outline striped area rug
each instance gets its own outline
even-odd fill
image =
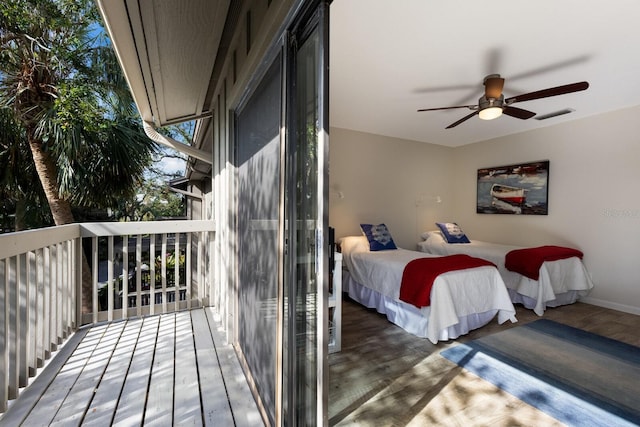
[[[542,318],[534,322],[449,348],[441,352],[443,356],[516,397],[570,426],[613,426],[640,425],[640,348]]]

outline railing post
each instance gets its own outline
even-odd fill
[[[13,308],[15,312],[13,331],[14,331],[14,341],[12,346],[14,351],[13,360],[14,365],[11,370],[11,381],[9,387],[9,394],[14,397],[18,397],[18,391],[20,387],[20,366],[22,362],[22,356],[20,353],[20,339],[21,333],[20,306],[20,289],[22,284],[20,278],[20,255],[16,255],[16,259],[15,280],[14,284],[15,288],[15,304]]]
[[[180,246],[179,248],[180,233],[174,233],[174,311],[179,311],[180,289],[179,265],[180,255]]]
[[[204,232],[200,232],[196,235],[198,236],[197,249],[196,279],[198,292],[197,290],[198,297],[200,301],[204,301],[205,294],[204,291],[204,286],[203,284],[204,278],[202,274],[202,264],[203,256],[202,258],[203,246]],[[200,304],[204,306],[204,303]]]
[[[26,301],[26,316],[25,323],[27,328],[25,349],[26,349],[25,359],[26,363],[27,379],[35,374],[37,365],[36,360],[37,324],[37,260],[35,252],[27,252],[25,256]]]
[[[167,245],[167,237],[166,233],[162,233],[161,264],[162,289],[162,312],[165,313],[167,312],[167,294],[166,259],[167,251],[166,253]]]
[[[7,408],[7,403],[9,399],[9,365],[10,353],[9,336],[10,314],[10,305],[9,267],[9,260],[5,259],[0,262],[2,266],[2,275],[4,285],[2,289],[3,293],[0,297],[0,305],[3,309],[1,335],[2,333],[2,351],[0,354],[0,368],[2,373],[0,388],[0,409],[4,412]]]
[[[43,257],[42,262],[42,284],[44,293],[43,300],[43,306],[42,317],[44,321],[42,323],[42,330],[43,338],[42,342],[44,346],[45,359],[48,359],[51,352],[51,342],[54,338],[51,338],[51,291],[52,273],[51,248],[48,246],[41,249]]]
[[[192,233],[187,233],[187,241],[185,251],[185,276],[186,291],[187,309],[191,310],[192,306],[191,295],[192,294],[191,290],[192,286],[191,279],[191,253]]]
[[[82,302],[84,297],[83,292],[83,253],[82,238],[75,238],[75,264],[76,268],[75,273],[75,287],[76,291],[75,306],[75,316],[74,329],[83,324],[83,304]]]
[[[113,236],[108,236],[107,241],[107,266],[108,270],[107,275],[107,314],[109,322],[113,321],[114,301],[114,277],[113,272],[114,244],[114,240]],[[97,266],[93,268],[98,268]]]
[[[128,318],[129,299],[128,286],[129,288],[128,265],[128,261],[129,257],[128,250],[128,236],[124,234],[122,242],[122,275],[123,279],[122,284],[122,290],[123,294],[122,299],[122,316],[124,319]]]
[[[58,244],[59,248],[59,256],[58,261],[60,265],[60,270],[58,276],[58,291],[61,295],[60,302],[60,314],[61,312],[59,327],[59,345],[63,342],[66,337],[66,329],[65,324],[67,320],[67,305],[68,297],[65,284],[68,277],[68,268],[66,244],[62,242]]]
[[[142,316],[142,268],[142,235],[138,234],[136,237],[136,310],[137,316]]]
[[[68,321],[68,303],[69,297],[67,289],[67,285],[69,277],[69,268],[68,247],[67,242],[59,243],[61,252],[60,256],[61,270],[59,285],[62,297],[61,312],[62,313],[60,327],[60,345],[67,336],[67,327],[66,325]]]
[[[150,303],[149,303],[151,315],[155,314],[155,296],[156,274],[156,268],[155,264],[156,254],[155,255],[156,249],[155,250],[156,233],[150,236],[149,260],[150,258],[150,286],[149,293]]]
[[[65,256],[66,270],[63,285],[65,289],[66,300],[65,301],[65,315],[64,328],[65,332],[64,337],[68,337],[73,331],[72,326],[73,318],[75,314],[73,301],[74,293],[74,286],[73,282],[74,278],[74,263],[75,259],[73,253],[73,242],[69,240],[64,243],[65,249]]]
[[[57,266],[56,271],[56,285],[57,303],[56,334],[57,346],[63,343],[63,328],[64,314],[63,307],[65,302],[64,299],[63,288],[64,260],[64,256],[62,248],[63,243],[58,243],[56,246],[56,262]]]
[[[22,279],[18,288],[18,292],[22,293],[24,289],[23,302],[19,309],[22,319],[21,326],[22,330],[19,338],[20,342],[20,366],[18,375],[20,379],[20,387],[25,387],[29,382],[29,346],[31,341],[30,318],[29,318],[31,302],[31,297],[30,293],[31,285],[29,263],[29,252],[24,254],[24,276],[22,276],[22,265],[18,274]]]
[[[43,272],[44,266],[44,261],[43,248],[35,250],[35,295],[36,299],[35,306],[35,326],[34,359],[36,364],[35,367],[41,367],[45,359],[44,352],[44,330],[47,320],[43,318],[42,314],[44,310],[44,276]]]
[[[209,258],[207,267],[208,271],[209,281],[209,285],[208,294],[209,298],[212,298],[214,294],[214,289],[215,289],[214,285],[215,275],[214,277],[215,272],[212,266],[211,257],[214,253],[215,249],[214,244],[216,239],[211,238],[211,232],[207,233],[209,244]],[[222,309],[218,306],[218,310]],[[216,303],[218,301],[213,301]]]
[[[99,264],[98,253],[98,237],[92,237],[92,259],[93,257],[92,266],[92,314],[93,324],[98,322],[99,305],[98,298],[98,268]]]

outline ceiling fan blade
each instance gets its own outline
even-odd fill
[[[496,99],[500,98],[504,85],[505,79],[500,77],[499,75],[493,75],[486,77],[484,82],[485,88],[485,95],[487,99],[491,98]]]
[[[477,108],[477,105],[462,105],[460,106],[443,107],[433,108],[419,109],[416,111],[420,112],[429,111],[446,110],[449,109],[466,108],[473,109]]]
[[[478,114],[479,113],[478,111],[474,111],[461,119],[453,123],[446,127],[446,129],[449,129],[454,127],[460,124],[474,116]]]
[[[510,104],[517,102],[521,102],[555,96],[586,90],[590,86],[587,81],[580,82],[551,88],[549,88],[516,96],[505,99],[505,103]]]
[[[511,106],[507,106],[503,108],[503,114],[513,117],[525,120],[531,118],[537,114],[535,113],[530,111],[515,107]]]

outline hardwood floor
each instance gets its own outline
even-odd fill
[[[531,310],[516,305],[518,323],[498,325],[495,318],[490,324],[456,340],[435,345],[425,339],[417,338],[387,321],[386,317],[345,298],[343,302],[342,333],[342,352],[330,354],[329,424],[333,426],[473,426],[546,426],[561,425],[558,421],[461,368],[439,355],[440,351],[458,343],[474,339],[539,319]],[[582,303],[548,309],[542,317],[635,345],[640,347],[640,316],[633,315]]]

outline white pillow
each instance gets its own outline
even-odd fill
[[[353,252],[370,252],[370,247],[369,242],[366,236],[348,236],[341,238],[339,242],[341,247],[341,252],[344,254],[349,254]]]
[[[437,230],[438,231],[427,231],[421,234],[421,238],[424,240],[428,240],[430,239],[433,241],[444,241],[444,237],[442,235],[441,231]]]

